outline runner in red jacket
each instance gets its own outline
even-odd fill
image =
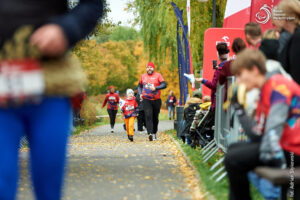
[[[119,95],[116,93],[115,92],[114,86],[110,86],[109,90],[111,91],[106,95],[106,96],[102,106],[103,109],[107,103],[107,111],[109,115],[110,119],[111,131],[112,134],[114,131],[115,120],[118,109],[119,99]]]
[[[160,90],[166,88],[166,84],[161,74],[154,71],[155,67],[154,63],[150,62],[149,62],[146,67],[147,73],[141,75],[141,76],[138,89],[140,94],[143,100],[144,112],[145,112],[146,122],[147,131],[149,136],[149,140],[152,141],[153,139],[156,140],[156,134],[158,130],[158,122],[159,122],[158,118],[161,106]]]
[[[134,91],[131,89],[127,89],[127,97],[125,100],[125,102],[121,109],[123,114],[124,120],[126,127],[126,131],[128,136],[128,140],[133,141],[134,131],[134,122],[137,115],[136,108],[137,110],[138,105],[134,96]]]

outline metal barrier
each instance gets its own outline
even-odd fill
[[[226,112],[223,108],[224,100],[226,90],[224,85],[218,85],[216,93],[216,100],[215,119],[215,123],[214,140],[205,146],[202,150],[203,162],[206,162],[214,155],[220,150],[221,150],[226,154],[229,145],[240,140],[244,138],[244,135],[241,133],[240,124],[235,114],[234,109],[230,105]],[[224,157],[220,158],[210,169],[212,171],[216,171],[211,177],[212,179],[217,177],[216,182],[220,181],[226,176],[226,172],[224,171],[224,167],[218,167],[223,163]],[[227,77],[227,90],[235,81],[234,77]]]

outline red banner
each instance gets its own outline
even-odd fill
[[[280,0],[252,0],[251,4],[251,8],[250,21],[259,23],[261,25],[262,31],[264,31],[270,28],[273,28],[273,26],[271,22],[272,13],[272,9],[278,4]]]
[[[212,65],[213,60],[217,60],[218,64],[219,64],[216,47],[217,43],[222,42],[226,42],[231,50],[231,47],[233,42],[235,38],[239,37],[243,39],[244,39],[244,30],[242,29],[220,28],[211,28],[206,30],[204,38],[204,45],[203,66],[203,78],[210,80],[212,80],[212,79],[214,72],[213,67],[213,63]],[[204,86],[202,89],[203,95],[210,95],[211,93],[210,89]],[[234,57],[234,53],[230,50],[230,57]]]
[[[251,0],[227,0],[226,7],[223,24],[223,28],[244,28],[245,24],[249,22],[250,20],[250,16]]]

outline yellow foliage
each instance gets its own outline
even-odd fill
[[[86,125],[92,125],[94,124],[96,120],[97,110],[98,102],[97,104],[93,98],[87,98],[83,103],[80,113],[81,117],[85,120],[84,123]]]
[[[94,40],[88,40],[82,42],[74,48],[74,56],[77,56],[81,60],[83,67],[88,75],[89,83],[89,87],[93,94],[105,93],[109,85],[114,85],[116,89],[124,92],[128,88],[133,88],[137,86],[141,75],[146,72],[146,64],[150,61],[148,55],[144,51],[143,41],[118,41],[120,42],[110,41],[105,43],[99,44]],[[171,53],[168,49],[167,52],[164,64],[160,65],[156,64],[156,71],[162,74],[167,84],[167,88],[161,91],[161,98],[164,103],[169,95],[170,90],[174,91],[175,96],[179,99],[180,92],[179,91],[179,81],[177,64],[172,63]]]

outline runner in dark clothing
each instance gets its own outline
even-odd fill
[[[166,88],[166,84],[161,74],[154,71],[155,67],[154,63],[150,62],[149,62],[146,67],[147,73],[141,75],[141,76],[138,89],[139,89],[139,94],[141,94],[141,98],[142,98],[146,120],[146,125],[149,138],[150,141],[154,140],[158,139],[157,138],[156,134],[158,130],[159,116],[161,105],[160,90]]]
[[[109,91],[109,92],[106,96],[102,106],[103,109],[107,103],[107,111],[109,115],[110,120],[111,132],[112,133],[114,132],[114,128],[116,116],[118,111],[119,97],[119,96],[116,92],[115,94],[115,90],[113,86],[110,86]]]
[[[138,112],[137,120],[138,130],[139,132],[143,132],[144,130],[143,126],[144,127],[146,127],[145,112],[144,114],[143,101],[142,103],[141,98],[138,92],[138,88],[135,88],[134,93],[136,100],[138,104],[137,112]]]

